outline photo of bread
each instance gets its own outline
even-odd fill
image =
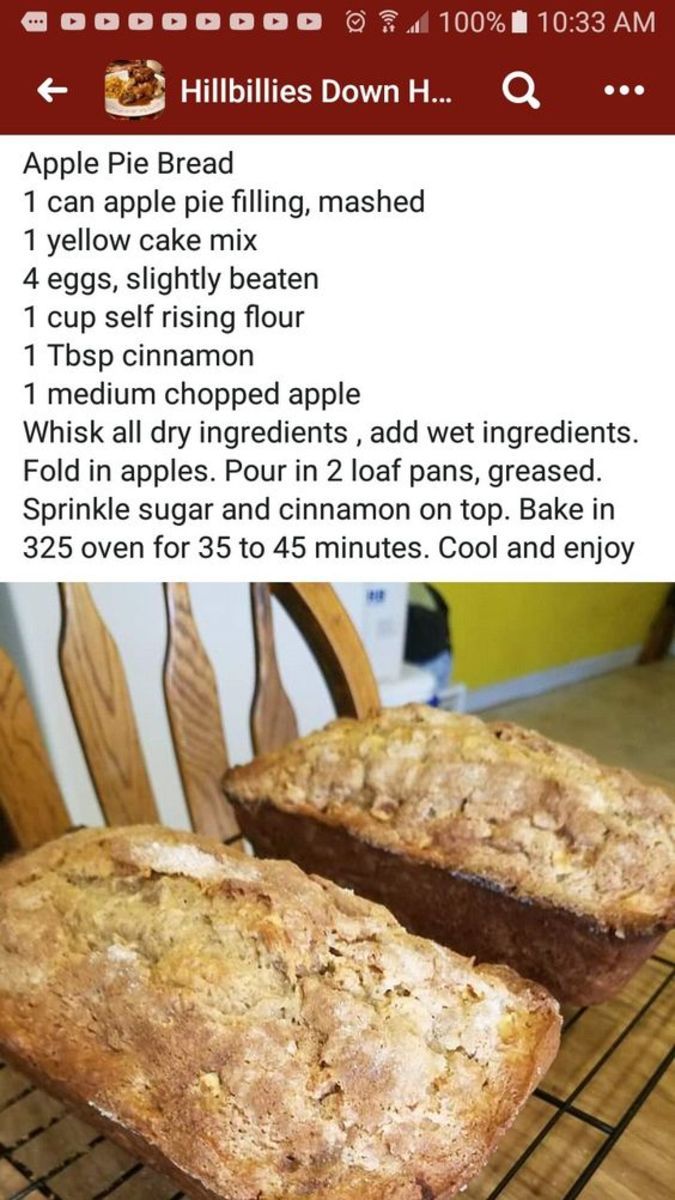
[[[560,1016],[549,994],[502,967],[482,967],[406,933],[385,910],[285,863],[248,860],[212,839],[146,826],[76,832],[0,869],[0,1053],[89,1112],[105,1132],[118,1130],[183,1185],[213,1197],[333,1197],[337,1200],[415,1200],[422,1195],[451,1197],[475,1175],[552,1060],[559,1045]]]
[[[587,755],[518,726],[410,704],[361,721],[345,718],[280,750],[227,773],[223,785],[257,854],[290,857],[306,870],[324,874],[390,907],[409,929],[485,961],[502,961],[545,984],[561,1001],[584,1005],[610,999],[653,951],[675,922],[675,805],[666,793],[626,772],[603,767]]]
[[[274,583],[87,583],[0,584],[0,1195],[6,1200],[183,1200],[496,1200],[669,1197],[671,1033],[675,998],[675,766],[671,736],[675,673],[668,589],[655,585],[495,588],[491,585]],[[546,670],[546,655],[577,654],[593,630],[594,659],[576,659],[577,683]],[[534,695],[518,673],[525,661],[551,684]]]

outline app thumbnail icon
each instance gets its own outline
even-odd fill
[[[158,61],[150,59],[125,60],[111,61],[106,68],[104,85],[105,107],[107,114],[114,119],[135,120],[158,117],[165,110],[165,80],[164,69]]]

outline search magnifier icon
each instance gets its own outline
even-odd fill
[[[518,70],[512,72],[505,77],[502,87],[505,98],[510,102],[517,105],[527,104],[537,111],[541,106],[541,101],[535,96],[536,85],[532,76],[527,72]],[[524,85],[525,90],[515,90],[513,84]]]

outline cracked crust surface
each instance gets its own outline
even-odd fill
[[[269,1200],[315,1197],[325,1200],[429,1200],[450,1197],[475,1174],[555,1054],[559,1038],[559,1013],[548,993],[505,968],[481,966],[405,932],[386,910],[284,862],[247,860],[214,841],[157,827],[79,831],[0,867],[0,1052],[90,1113],[104,1128],[203,1195],[226,1200]]]
[[[343,828],[370,843],[425,862],[478,877],[524,898],[564,908],[620,933],[670,927],[675,921],[675,803],[665,792],[642,782],[628,772],[604,767],[588,755],[509,723],[486,723],[476,717],[445,712],[419,705],[386,710],[369,720],[341,719],[279,751],[229,772],[224,782],[227,795],[245,806],[263,802]]]

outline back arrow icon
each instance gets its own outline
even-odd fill
[[[53,101],[53,96],[57,94],[67,94],[69,89],[65,86],[55,86],[52,77],[48,77],[38,86],[37,91],[40,96],[47,102],[51,104]]]

